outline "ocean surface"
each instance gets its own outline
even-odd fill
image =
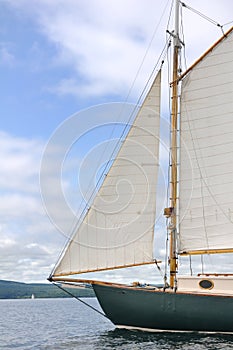
[[[142,349],[145,350],[167,350],[171,349],[194,350],[212,349],[221,350],[221,349],[228,350],[233,349],[233,335],[226,335],[214,334],[208,335],[192,333],[150,333],[138,331],[117,330],[106,318],[74,299],[38,299],[28,300],[0,300],[0,349],[37,350],[58,350],[62,349],[71,350],[99,350],[103,349],[136,350]],[[98,308],[97,300],[94,298],[87,298],[83,300]]]

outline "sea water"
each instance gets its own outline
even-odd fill
[[[194,350],[212,349],[221,350],[221,349],[228,350],[233,349],[233,335],[185,333],[149,333],[140,331],[120,330],[116,329],[109,320],[76,300],[68,298],[66,299],[0,300],[0,349],[37,350],[58,350],[62,349],[71,350],[99,350],[103,349],[136,350],[142,349],[165,350],[171,349]],[[96,298],[87,298],[83,300],[95,307],[99,308]]]

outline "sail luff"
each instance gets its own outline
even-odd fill
[[[57,264],[53,272],[53,276],[65,276],[80,273],[95,271],[99,271],[146,264],[154,262],[153,246],[156,200],[155,202],[159,157],[159,136],[160,102],[161,71],[159,72],[152,85],[139,112],[110,169],[91,206],[84,219],[66,248],[63,255]]]

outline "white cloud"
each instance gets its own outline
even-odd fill
[[[126,96],[129,90],[146,51],[153,33],[157,29],[151,48],[132,94],[136,96],[142,88],[143,84],[147,79],[165,42],[165,34],[170,3],[159,0],[155,1],[131,0],[108,1],[108,0],[69,1],[61,0],[55,1],[41,0],[36,2],[29,2],[25,0],[5,1],[22,15],[27,15],[31,21],[36,22],[39,30],[56,48],[56,53],[52,59],[53,63],[71,68],[70,75],[64,77],[54,85],[46,88],[60,95],[73,95],[81,98],[91,96],[102,96],[106,95],[117,96]],[[206,21],[202,18],[186,9],[183,9],[183,19],[185,31],[186,52],[189,64],[211,45],[221,34],[220,29]],[[233,8],[232,0],[213,1],[187,0],[187,4],[197,9],[222,24],[231,21],[231,15]],[[161,22],[159,22],[165,8],[165,12]]]
[[[21,192],[29,191],[38,191],[38,181],[39,180],[35,181],[38,175],[40,157],[43,145],[39,142],[34,140],[29,140],[21,138],[14,137],[4,132],[0,132],[0,155],[1,161],[0,184],[5,190],[11,190],[15,189]],[[30,181],[33,179],[34,181]]]
[[[71,95],[80,98],[111,96],[115,98],[126,96],[131,88],[131,99],[135,99],[140,93],[145,82],[148,78],[164,45],[171,1],[154,0],[129,0],[125,1],[91,0],[85,1],[61,0],[55,1],[41,0],[36,2],[5,0],[7,4],[11,6],[22,16],[27,16],[37,27],[40,32],[54,45],[55,53],[46,64],[70,68],[68,72],[55,84],[43,88],[48,91],[60,95]],[[220,28],[211,24],[202,18],[186,9],[183,9],[183,20],[185,31],[186,54],[188,65],[200,56],[221,34]],[[233,4],[231,0],[224,0],[220,2],[216,0],[207,1],[195,0],[187,0],[187,4],[197,9],[222,24],[231,21],[231,14],[233,10]],[[133,83],[154,32],[156,34],[136,82]],[[171,24],[168,29],[173,29]]]
[[[0,155],[1,159],[0,186],[1,193],[0,198],[0,271],[1,279],[9,279],[28,282],[29,281],[45,281],[50,272],[51,266],[55,261],[64,238],[62,235],[57,232],[46,216],[41,200],[39,186],[39,180],[40,160],[44,146],[43,142],[36,140],[29,140],[25,138],[14,137],[4,132],[0,132]]]
[[[147,0],[147,6],[141,1],[119,1],[110,3],[106,0],[85,2],[79,1],[40,1],[36,3],[21,0],[16,2],[8,1],[18,12],[26,14],[32,20],[37,22],[38,28],[56,47],[56,54],[52,59],[54,63],[72,68],[70,75],[63,78],[57,85],[49,88],[61,94],[70,94],[82,96],[98,96],[106,94],[115,95],[126,94],[133,81],[144,54],[165,4],[160,0],[156,4],[151,0]],[[158,41],[150,54],[148,61],[149,67],[145,68],[141,82],[146,80],[154,64],[156,55],[164,44]],[[151,8],[155,9],[158,16],[155,16]],[[144,12],[144,17],[140,14]]]

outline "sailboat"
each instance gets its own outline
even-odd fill
[[[166,331],[233,332],[233,274],[216,272],[196,275],[178,275],[179,259],[183,254],[189,256],[233,253],[233,26],[187,70],[181,74],[179,67],[179,57],[182,44],[179,37],[179,12],[180,2],[176,0],[175,7],[175,28],[171,35],[173,39],[173,77],[170,85],[172,90],[170,175],[169,180],[170,192],[169,205],[163,210],[169,233],[169,280],[165,279],[163,286],[137,283],[127,284],[93,280],[78,279],[76,275],[90,272],[112,270],[127,267],[159,263],[155,258],[153,253],[154,229],[156,214],[156,191],[158,179],[158,164],[160,145],[160,127],[161,71],[159,70],[122,145],[92,203],[49,277],[50,282],[67,284],[90,283],[105,314],[116,327],[152,331]]]

